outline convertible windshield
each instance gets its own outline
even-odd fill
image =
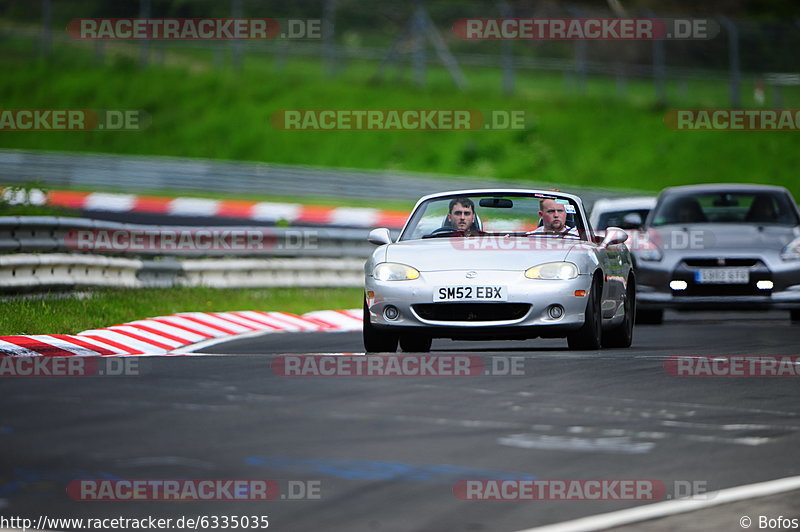
[[[445,237],[460,237],[479,234],[542,237],[582,238],[585,232],[578,205],[573,200],[555,195],[533,194],[524,195],[504,194],[456,195],[439,197],[425,201],[415,211],[408,225],[401,235],[400,240],[410,240]],[[558,211],[564,228],[560,231],[546,230],[539,215],[542,200],[550,200],[549,205]]]
[[[667,197],[658,205],[653,214],[652,225],[707,223],[744,223],[757,224],[798,225],[797,215],[788,197],[784,194],[768,191],[739,191],[727,192],[722,192],[687,194],[677,194]]]

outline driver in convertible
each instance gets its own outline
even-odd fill
[[[465,197],[452,199],[449,204],[449,213],[447,216],[447,225],[456,231],[463,231],[474,230],[478,232],[479,228],[476,222],[476,215],[473,201]]]
[[[540,207],[539,216],[542,221],[542,225],[536,228],[532,233],[555,233],[565,237],[579,238],[579,234],[577,228],[568,226],[566,222],[567,215],[565,205],[553,199],[544,199],[540,201]]]

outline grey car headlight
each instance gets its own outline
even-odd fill
[[[579,270],[577,266],[570,262],[553,262],[537,265],[525,271],[525,277],[532,279],[561,280],[567,280],[576,278],[579,274]]]
[[[378,280],[383,281],[394,281],[413,280],[419,278],[420,274],[419,271],[412,267],[403,264],[395,263],[380,263],[373,269],[373,277]]]
[[[781,258],[786,261],[800,260],[800,238],[796,238],[786,246],[783,249],[780,254]]]
[[[661,261],[663,257],[663,253],[657,245],[648,240],[643,240],[638,246],[634,253],[637,259],[645,261],[651,261],[656,262]]]

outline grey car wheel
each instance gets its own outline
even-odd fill
[[[405,333],[400,335],[399,344],[403,352],[429,352],[432,344],[432,337],[417,333]]]
[[[398,334],[387,331],[377,329],[372,326],[370,320],[369,310],[365,300],[364,304],[363,323],[363,339],[364,347],[366,352],[396,352],[398,343]]]
[[[632,343],[634,323],[636,314],[635,291],[635,280],[629,279],[623,303],[625,311],[625,317],[622,323],[618,326],[608,331],[604,331],[602,337],[602,343],[603,347],[619,348],[626,348],[630,347]]]
[[[570,349],[581,350],[593,350],[600,349],[602,332],[601,297],[602,286],[596,278],[593,282],[587,303],[584,326],[567,336],[568,346]]]

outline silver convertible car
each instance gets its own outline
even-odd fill
[[[639,318],[640,323],[661,323],[665,308],[690,309],[788,309],[793,322],[800,322],[800,213],[789,191],[779,186],[737,184],[703,184],[668,188],[662,191],[645,224],[646,231],[632,248],[637,263]]]
[[[619,228],[610,227],[603,238],[594,235],[579,197],[557,191],[503,189],[452,191],[426,196],[419,200],[395,243],[386,228],[372,229],[368,241],[379,246],[365,263],[364,342],[367,352],[393,352],[397,350],[421,352],[429,351],[433,338],[482,340],[566,337],[571,349],[596,349],[602,347],[630,347],[635,317],[635,278],[629,250],[623,243],[628,235]]]

